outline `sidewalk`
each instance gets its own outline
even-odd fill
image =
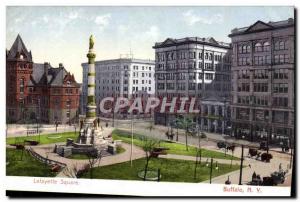
[[[46,158],[48,156],[49,159],[57,161],[63,163],[65,163],[70,170],[73,170],[73,167],[76,167],[78,169],[82,169],[85,165],[89,163],[89,161],[87,160],[70,159],[62,157],[55,153],[50,152],[54,149],[55,144],[50,144],[46,145],[43,145],[32,147],[33,151],[37,153]],[[126,150],[123,153],[110,156],[102,157],[102,158],[99,164],[97,163],[94,167],[110,165],[123,162],[130,161],[131,147],[131,145],[124,143],[122,143],[122,147]],[[133,160],[137,159],[142,158],[145,156],[145,152],[141,149],[139,147],[133,146],[133,151],[132,158]],[[68,177],[64,171],[62,171],[55,177]]]

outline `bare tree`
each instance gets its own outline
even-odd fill
[[[94,167],[97,163],[98,161],[98,165],[99,167],[102,156],[102,152],[100,151],[99,153],[98,150],[91,150],[91,151],[87,153],[89,167],[90,169],[90,177],[92,180],[93,176],[93,169]]]
[[[157,147],[158,143],[158,141],[154,139],[146,138],[144,139],[143,150],[145,151],[146,157],[146,163],[144,173],[144,179],[145,181],[148,169],[149,162],[152,157],[153,157],[152,152],[153,152],[155,147]]]

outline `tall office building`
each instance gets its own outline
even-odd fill
[[[266,22],[259,21],[247,27],[233,29],[229,36],[232,41],[233,52],[232,71],[232,101],[231,105],[233,128],[233,133],[236,137],[259,141],[260,140],[268,140],[279,143],[286,139],[286,142],[294,133],[294,110],[295,104],[294,85],[295,74],[294,70],[295,60],[294,55],[295,33],[294,29],[295,25],[293,19],[289,19],[282,21],[264,23]]]
[[[138,59],[126,58],[117,59],[98,61],[95,62],[95,68],[96,76],[95,91],[97,107],[97,113],[99,116],[100,112],[99,104],[102,99],[106,97],[124,97],[129,99],[133,96],[136,97],[142,95],[148,96],[150,95],[154,95],[155,91],[154,66],[154,61]],[[82,89],[83,107],[81,110],[81,112],[85,113],[84,103],[86,103],[85,96],[87,92],[88,74],[87,63],[82,63],[83,71],[83,80]]]
[[[230,55],[230,44],[217,41],[211,37],[207,38],[189,37],[188,38],[176,39],[167,38],[165,41],[156,43],[153,47],[155,50],[155,65],[156,95],[159,97],[166,97],[170,98],[175,97],[196,97],[199,102],[197,102],[198,108],[203,108],[207,107],[209,112],[213,112],[218,114],[211,116],[208,113],[204,114],[204,110],[201,110],[201,114],[191,114],[185,116],[189,116],[203,126],[202,129],[211,130],[213,125],[216,121],[216,119],[224,118],[225,110],[225,104],[227,101],[230,94]],[[156,123],[165,124],[167,125],[175,119],[178,114],[176,113],[162,113],[156,112],[155,117]],[[218,110],[214,110],[217,103],[222,108],[220,114]],[[214,130],[222,126],[222,122],[218,127],[213,127]],[[206,100],[206,102],[201,103],[201,100]],[[214,102],[209,101],[214,100]]]

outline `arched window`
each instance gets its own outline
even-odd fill
[[[214,54],[210,53],[209,58],[209,60],[213,60],[213,55]]]
[[[243,45],[242,48],[243,49],[242,52],[245,53],[247,52],[247,46],[245,45]]]
[[[219,116],[223,116],[223,111],[221,106],[218,107],[218,112]]]
[[[261,43],[256,43],[255,46],[255,52],[261,52],[262,51],[262,47]]]
[[[266,52],[270,51],[270,43],[269,42],[265,42],[263,45],[263,51]]]
[[[247,45],[246,52],[249,53],[250,53],[251,47],[250,45]]]

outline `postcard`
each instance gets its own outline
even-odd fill
[[[295,197],[295,105],[296,23],[295,8],[291,6],[79,6],[6,6],[6,173],[5,184],[8,196],[13,195],[14,191],[36,193],[160,197]]]

